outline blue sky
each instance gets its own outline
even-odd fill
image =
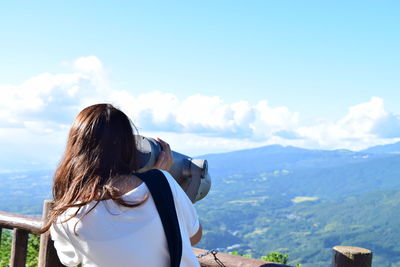
[[[5,150],[16,151],[29,162],[33,156],[25,153],[23,147],[40,147],[41,154],[51,154],[55,159],[62,149],[68,127],[74,116],[83,106],[100,101],[114,102],[131,116],[144,134],[162,136],[179,150],[191,154],[226,151],[275,143],[327,149],[340,148],[360,149],[372,145],[400,141],[400,51],[400,5],[398,1],[112,1],[7,1],[0,9],[1,44],[0,59],[0,142]],[[37,164],[48,158],[41,156]]]

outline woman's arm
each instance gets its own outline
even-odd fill
[[[199,224],[199,228],[195,235],[193,235],[190,239],[191,244],[192,246],[195,245],[201,240],[202,236],[202,228],[201,224]]]

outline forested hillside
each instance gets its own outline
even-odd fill
[[[205,238],[200,245],[206,247],[219,247],[259,255],[274,251],[290,253],[292,262],[300,262],[307,266],[325,266],[329,264],[332,245],[352,245],[365,247],[374,250],[374,263],[383,266],[400,265],[400,252],[398,245],[400,234],[398,228],[400,200],[400,156],[393,152],[399,144],[383,147],[391,153],[383,153],[381,147],[376,147],[378,153],[371,153],[375,148],[360,152],[341,150],[332,151],[308,150],[291,147],[274,146],[216,155],[208,155],[212,172],[218,174],[213,181],[213,190],[207,198],[197,204],[198,209],[206,229]]]
[[[224,190],[215,190],[203,201],[196,204],[205,229],[205,237],[200,245],[208,248],[221,247],[255,255],[259,255],[274,251],[289,253],[293,263],[301,262],[305,266],[327,266],[331,258],[331,248],[336,245],[351,245],[364,247],[374,250],[374,263],[380,266],[390,266],[388,262],[400,264],[400,252],[397,240],[400,240],[400,233],[398,229],[400,200],[400,192],[399,188],[391,190],[367,191],[361,194],[351,194],[346,187],[340,192],[341,182],[337,188],[330,183],[317,188],[311,183],[307,193],[306,187],[301,188],[301,193],[297,194],[295,182],[290,184],[289,174],[273,172],[269,176],[265,174],[254,175],[251,179],[235,176],[222,180],[225,185],[219,185]],[[285,179],[287,183],[287,192],[283,181],[278,187],[266,181],[269,179],[274,180]],[[349,188],[357,187],[357,174],[353,175],[356,184],[349,184]],[[321,193],[329,192],[330,187],[332,192],[325,196]]]

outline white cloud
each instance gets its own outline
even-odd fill
[[[173,94],[156,91],[136,96],[136,97],[125,91],[113,91],[109,97],[115,105],[119,107],[132,117],[134,121],[140,129],[166,131],[186,133],[195,133],[212,136],[226,137],[267,139],[276,131],[282,130],[297,125],[298,119],[298,113],[291,112],[285,107],[279,107],[275,108],[269,107],[266,101],[260,101],[257,105],[252,105],[245,101],[241,101],[233,103],[225,103],[224,100],[217,96],[206,96],[198,94],[193,95],[181,100]]]
[[[360,104],[349,108],[348,114],[338,122],[339,126],[346,130],[349,136],[355,138],[361,138],[366,136],[370,134],[375,124],[380,120],[388,115],[384,108],[384,102],[382,98],[376,97],[372,97],[370,101],[365,103]]]
[[[4,127],[15,127],[19,125],[36,132],[41,124],[45,132],[51,132],[51,127],[55,130],[69,124],[77,112],[85,106],[100,102],[111,102],[122,109],[130,116],[140,129],[156,131],[165,131],[197,134],[225,138],[247,138],[265,142],[278,131],[291,130],[297,126],[299,114],[291,111],[286,107],[272,107],[264,100],[254,104],[244,101],[232,103],[227,103],[220,97],[195,94],[184,99],[180,99],[172,94],[157,91],[139,95],[134,95],[126,91],[111,90],[108,85],[105,71],[101,62],[96,56],[81,57],[74,61],[72,65],[74,73],[57,74],[43,73],[18,86],[0,86],[1,99],[0,104],[0,124]]]
[[[400,117],[392,114],[385,110],[383,99],[378,97],[372,97],[370,101],[350,107],[347,114],[342,118],[335,122],[330,122],[304,127],[299,127],[296,131],[300,136],[313,142],[317,146],[328,148],[340,148],[361,149],[373,145],[397,141],[396,138],[400,138]],[[391,138],[385,142],[384,138]]]
[[[105,89],[104,72],[101,68],[101,62],[95,57],[77,59],[74,64],[75,69],[74,73],[60,74],[42,73],[17,86],[13,85],[0,85],[0,124],[4,127],[15,127],[18,125],[24,125],[28,129],[33,122],[37,123],[50,122],[57,128],[62,125],[69,124],[76,113],[87,103],[91,103],[97,99],[104,99],[104,96],[108,93]]]
[[[254,133],[254,137],[260,139],[264,139],[273,136],[275,133],[286,130],[288,131],[294,129],[298,126],[299,118],[299,114],[296,112],[292,112],[286,107],[269,107],[267,101],[263,100],[258,103],[255,107],[256,113],[256,119],[251,123],[251,127]]]
[[[95,56],[88,56],[86,57],[81,57],[74,61],[73,65],[76,70],[83,73],[94,74],[100,74],[104,71],[102,62]]]
[[[128,91],[114,90],[108,84],[107,73],[98,57],[92,56],[79,58],[67,65],[71,67],[71,72],[60,74],[42,73],[19,85],[0,85],[0,129],[3,133],[0,137],[2,143],[6,144],[7,139],[16,139],[29,136],[31,142],[45,142],[55,136],[65,136],[74,117],[83,107],[100,102],[110,102],[120,108],[130,116],[141,132],[153,134],[160,133],[170,139],[171,144],[188,153],[188,149],[199,154],[253,147],[270,144],[279,144],[318,148],[346,148],[359,149],[372,145],[392,142],[400,139],[400,119],[398,115],[390,113],[385,109],[383,99],[374,96],[367,102],[350,107],[346,116],[335,121],[318,121],[306,126],[300,120],[300,114],[284,106],[276,107],[270,106],[266,100],[261,100],[257,103],[242,101],[228,103],[218,96],[206,96],[197,93],[183,99],[173,94],[159,91],[136,95]],[[58,138],[60,146],[65,142]],[[16,131],[20,134],[16,135],[9,134]],[[20,132],[25,131],[25,136]],[[15,129],[10,131],[5,129]]]

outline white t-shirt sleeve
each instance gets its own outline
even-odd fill
[[[180,217],[184,223],[183,227],[185,227],[186,232],[190,238],[196,234],[199,229],[200,225],[196,210],[191,201],[173,177],[167,172],[163,171],[164,174],[167,178],[171,188],[171,190],[174,196],[174,200],[178,217]]]
[[[76,250],[71,243],[61,223],[53,223],[50,229],[51,237],[54,242],[55,247],[59,258],[62,264],[69,267],[72,266],[77,266],[82,260],[81,256]]]

